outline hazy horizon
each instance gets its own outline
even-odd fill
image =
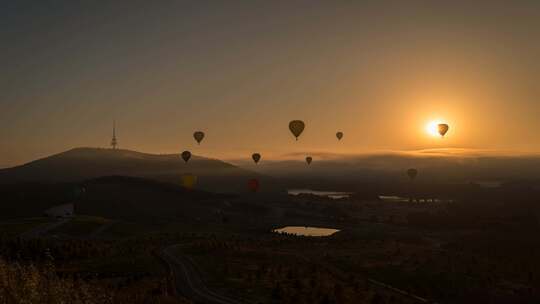
[[[534,234],[540,230],[540,0],[333,0],[228,0],[126,1],[0,0],[0,233],[0,302],[132,304],[154,303],[265,304],[288,303],[378,304],[387,303],[540,303],[540,239]]]
[[[117,120],[119,147],[158,153],[178,153],[184,150],[221,159],[235,159],[256,152],[263,153],[263,159],[277,158],[292,153],[360,154],[381,151],[411,151],[454,147],[474,151],[492,151],[505,154],[536,154],[540,152],[536,131],[540,129],[540,93],[538,86],[540,35],[540,3],[526,0],[510,6],[506,1],[456,1],[452,2],[396,1],[368,1],[355,3],[314,1],[282,2],[174,2],[158,5],[150,2],[80,3],[69,1],[42,1],[37,3],[16,2],[0,4],[0,37],[9,42],[0,51],[3,72],[0,76],[1,104],[0,167],[9,167],[79,146],[107,147],[111,137],[112,121]],[[450,124],[450,131],[444,139],[431,136],[425,131],[426,123],[440,119]],[[307,126],[299,141],[295,141],[287,129],[288,121],[302,118]],[[195,130],[204,130],[207,135],[200,147],[191,137]],[[337,130],[346,134],[339,143],[335,137]]]
[[[301,163],[305,162],[305,156],[312,156],[315,162],[323,162],[332,161],[342,162],[367,161],[368,163],[372,160],[386,157],[391,158],[416,159],[448,159],[461,160],[483,158],[536,159],[540,159],[540,153],[534,153],[472,149],[448,148],[442,148],[438,149],[432,149],[401,151],[393,150],[383,150],[360,153],[338,153],[326,151],[310,151],[279,154],[271,154],[261,153],[262,157],[259,165],[255,165],[251,157],[251,153],[243,155],[231,155],[228,157],[221,157],[215,155],[198,153],[192,150],[194,156],[220,160],[242,167],[250,167],[256,169],[257,167],[266,166],[281,162],[295,161]],[[81,147],[74,147],[63,151],[59,151],[44,155],[40,155],[33,159],[29,159],[20,163],[9,165],[0,165],[0,169],[5,169],[22,165],[51,156],[76,149],[90,149],[107,150],[114,151],[107,147],[95,147],[83,146]],[[130,151],[152,155],[180,155],[181,151],[164,151],[160,152],[150,151],[145,151],[134,149],[121,148],[117,151]]]

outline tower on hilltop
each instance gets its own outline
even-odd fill
[[[116,134],[115,121],[113,121],[113,126],[112,135],[111,146],[113,150],[115,150],[117,149],[118,141],[117,142]]]

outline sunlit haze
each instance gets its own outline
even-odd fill
[[[426,132],[430,135],[436,137],[440,137],[438,126],[440,124],[447,123],[447,122],[441,119],[437,119],[429,122],[426,126]]]
[[[540,90],[540,0],[189,0],[163,1],[141,0],[90,1],[58,0],[8,0],[0,4],[0,303],[141,304],[156,303],[283,304],[540,303]]]
[[[533,153],[540,151],[538,136],[540,108],[539,72],[540,68],[540,4],[536,1],[520,1],[520,5],[509,6],[507,1],[394,1],[340,2],[328,1],[262,2],[256,1],[211,3],[198,1],[157,3],[152,1],[130,2],[109,2],[41,1],[31,5],[24,2],[0,3],[0,34],[2,38],[0,88],[0,167],[15,165],[75,147],[109,147],[113,123],[116,119],[119,147],[154,153],[177,153],[190,148],[195,154],[224,159],[248,158],[254,152],[264,153],[265,159],[282,158],[291,153],[307,152],[349,154],[448,148]],[[306,128],[299,141],[294,141],[286,126],[293,119],[305,120]],[[451,126],[448,135],[441,139],[428,124],[442,118]],[[194,130],[206,131],[205,145],[197,145],[191,136]],[[342,130],[346,136],[339,143],[333,134]]]

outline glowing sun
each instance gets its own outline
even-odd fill
[[[428,134],[435,137],[439,137],[441,136],[439,132],[439,124],[443,124],[446,122],[442,120],[432,120],[434,121],[430,121],[426,126],[425,129]]]

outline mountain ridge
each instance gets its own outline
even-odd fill
[[[0,183],[37,182],[79,182],[104,176],[125,176],[149,178],[168,182],[179,183],[182,175],[188,173],[197,175],[201,186],[206,190],[215,191],[243,191],[246,187],[245,182],[250,178],[262,178],[264,175],[241,168],[220,160],[194,155],[187,163],[182,160],[179,154],[154,154],[122,149],[115,150],[110,149],[82,147],[72,149],[32,161],[22,165],[4,169],[0,169]]]

